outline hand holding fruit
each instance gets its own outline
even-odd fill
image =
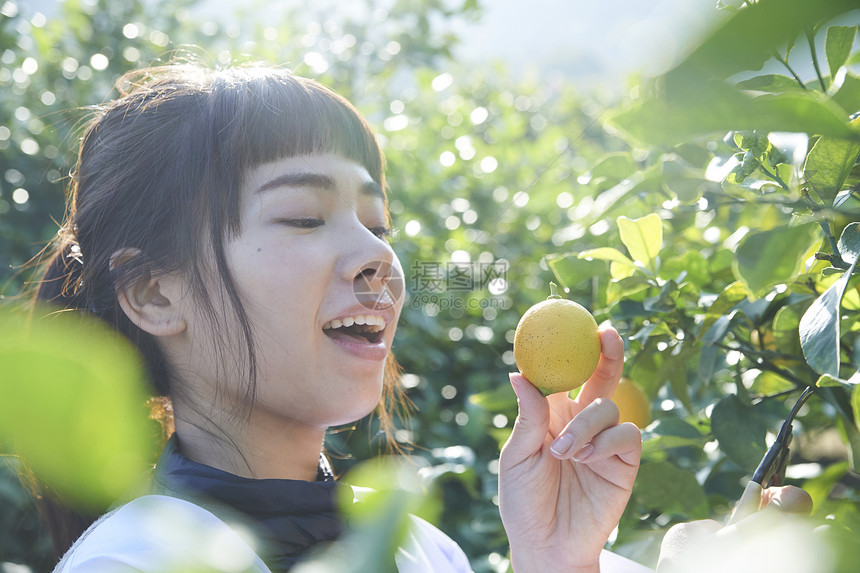
[[[518,398],[519,414],[510,437],[501,453],[499,483],[501,516],[511,544],[512,563],[515,571],[598,571],[598,561],[603,546],[619,519],[629,498],[641,455],[641,434],[634,424],[618,424],[618,409],[610,399],[618,384],[623,368],[624,347],[618,333],[610,327],[598,332],[594,320],[558,321],[550,314],[540,322],[559,326],[555,336],[539,338],[533,351],[539,353],[543,343],[571,346],[567,327],[581,328],[574,339],[588,341],[594,333],[599,357],[594,364],[569,364],[561,357],[552,368],[574,369],[580,376],[544,379],[542,392],[550,392],[546,397],[521,374],[511,374],[510,379]],[[576,399],[570,399],[565,391],[570,383],[582,387]],[[547,380],[566,380],[558,385],[548,386]]]

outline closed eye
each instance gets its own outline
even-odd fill
[[[301,218],[279,219],[275,221],[276,223],[298,228],[303,229],[310,229],[322,226],[326,223],[321,219],[310,217],[304,217],[306,218]]]

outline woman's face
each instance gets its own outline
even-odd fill
[[[225,242],[226,259],[253,329],[258,363],[255,409],[314,427],[325,427],[352,422],[372,411],[380,399],[384,367],[403,302],[402,268],[385,237],[387,227],[382,191],[362,165],[337,155],[326,154],[286,158],[259,166],[247,172],[242,189],[241,232]],[[220,369],[201,352],[194,367],[204,372],[202,381],[216,382],[220,399],[240,401],[244,398],[246,371],[223,362],[246,365],[244,344],[215,352]],[[207,320],[194,324],[200,347],[214,343]]]

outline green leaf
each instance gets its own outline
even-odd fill
[[[736,277],[744,282],[753,293],[760,296],[764,294],[774,285],[784,283],[793,278],[801,267],[803,256],[818,237],[818,226],[814,223],[801,224],[803,225],[778,227],[770,230],[747,234],[738,246],[733,268]]]
[[[29,463],[38,477],[78,508],[102,510],[119,498],[129,494],[155,460],[160,436],[157,425],[149,417],[146,388],[141,361],[132,345],[100,321],[68,312],[59,313],[30,322],[7,307],[0,311],[0,431]],[[47,313],[48,309],[40,308],[38,314]]]
[[[718,27],[669,74],[685,76],[694,73],[700,76],[725,78],[742,71],[759,69],[771,57],[773,48],[792,41],[810,26],[829,20],[840,14],[851,11],[857,7],[856,0],[759,0],[746,6]]]
[[[834,377],[839,377],[840,361],[840,317],[841,301],[856,264],[856,259],[848,271],[815,300],[801,319],[799,327],[800,341],[804,356],[811,368],[820,374],[827,374]]]
[[[722,340],[728,332],[735,319],[738,315],[738,311],[734,310],[728,314],[719,316],[711,325],[709,329],[703,333],[701,340],[704,345],[712,345]]]
[[[831,100],[842,108],[845,114],[849,116],[860,110],[860,78],[848,72],[845,77],[842,84],[837,92],[831,96]]]
[[[860,131],[851,127],[841,107],[825,99],[821,94],[809,92],[771,94],[754,97],[724,83],[711,83],[671,97],[645,99],[630,108],[607,116],[606,121],[638,141],[659,145],[674,144],[690,138],[721,133],[732,130],[769,132],[774,131],[799,132],[860,140]]]
[[[702,334],[707,333],[716,321],[722,316],[729,313],[738,303],[752,295],[746,284],[741,281],[736,281],[727,286],[723,290],[710,306],[707,311],[706,317],[699,331]]]
[[[669,462],[661,461],[659,462],[644,462],[640,467],[634,487],[634,495],[638,502],[647,507],[667,514],[676,513],[682,513],[694,518],[706,517],[708,509],[707,496],[693,473],[682,469]]]
[[[678,279],[683,273],[684,277],[680,282],[684,283],[689,282],[700,288],[708,284],[711,280],[711,276],[708,270],[708,260],[698,251],[691,250],[682,254],[661,260],[660,277],[667,279]]]
[[[852,169],[860,152],[860,141],[822,136],[818,140],[808,154],[804,169],[806,180],[827,206],[832,206],[834,201],[842,186]]]
[[[688,412],[692,413],[694,410],[690,396],[687,366],[693,353],[691,349],[687,347],[683,347],[678,352],[667,359],[662,366],[660,373],[661,377],[667,380],[672,391],[676,398],[678,398]]]
[[[804,88],[794,79],[783,75],[771,74],[767,74],[738,82],[737,87],[745,90],[775,93],[782,93],[788,91],[802,91]]]
[[[860,223],[856,222],[852,222],[845,227],[837,243],[840,257],[848,264],[853,264],[860,256]]]
[[[854,419],[855,426],[860,427],[860,385],[855,385],[852,390],[851,397],[851,403]]]
[[[635,164],[629,153],[623,153],[619,152],[608,154],[601,158],[590,170],[592,178],[599,178],[604,177],[616,180],[621,180],[627,177],[636,170]]]
[[[617,249],[609,247],[600,247],[594,249],[583,251],[577,257],[588,260],[593,259],[604,260],[618,263],[629,266],[633,268],[637,268],[634,262]]]
[[[721,449],[726,455],[730,459],[741,468],[752,472],[767,448],[765,441],[766,428],[752,408],[743,404],[736,395],[728,395],[719,401],[714,408],[711,417],[711,427]]]
[[[690,446],[699,447],[704,446],[705,438],[697,428],[677,417],[667,417],[656,421],[642,432],[643,448],[643,456],[659,453],[669,448]]]
[[[633,260],[640,262],[644,267],[656,274],[656,260],[662,246],[663,232],[661,219],[655,212],[638,219],[632,219],[620,215],[616,220],[619,230],[621,240],[627,248]]]
[[[851,54],[858,26],[830,26],[826,32],[825,49],[831,77],[834,77],[840,68],[846,64]]]
[[[820,376],[817,380],[815,384],[818,387],[841,387],[844,382],[839,379],[826,374]],[[852,395],[852,405],[854,399]],[[857,411],[855,408],[855,417]]]
[[[338,502],[341,513],[346,516],[350,526],[343,536],[315,553],[291,570],[297,573],[364,573],[370,571],[385,573],[396,573],[394,555],[410,528],[410,514],[415,514],[431,520],[438,514],[438,500],[435,492],[427,490],[427,481],[417,471],[418,466],[411,462],[404,461],[397,463],[390,459],[380,458],[364,462],[350,470],[344,481],[359,488],[339,488]]]
[[[595,259],[587,260],[583,258],[577,253],[566,253],[559,255],[551,255],[546,257],[547,264],[562,287],[569,289],[580,282],[587,280],[605,273],[606,269],[605,264]]]
[[[837,462],[827,468],[818,476],[808,480],[803,483],[803,488],[812,497],[813,507],[817,509],[822,507],[827,500],[836,484],[849,470],[849,464],[846,460],[845,462]]]

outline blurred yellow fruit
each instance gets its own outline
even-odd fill
[[[579,387],[589,378],[596,368],[600,355],[601,346],[597,323],[585,308],[575,302],[561,298],[555,292],[555,285],[551,283],[551,297],[530,307],[519,321],[515,334],[513,346],[515,360],[520,372],[545,395],[574,389]]]
[[[631,422],[637,425],[641,429],[646,427],[651,421],[651,406],[648,398],[644,391],[629,378],[622,378],[612,398],[619,410],[621,423],[626,422]]]

